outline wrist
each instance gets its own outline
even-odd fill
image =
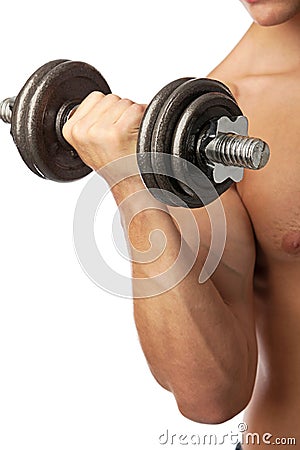
[[[136,194],[141,191],[145,194],[151,195],[147,190],[140,176],[141,175],[136,174],[116,182],[111,179],[106,179],[110,187],[112,193],[118,205],[119,205],[126,199],[132,195]]]
[[[168,212],[167,206],[156,199],[145,186],[140,175],[133,175],[114,184],[110,185],[113,196],[118,206],[123,221],[127,223],[130,222],[135,215],[141,213],[149,218],[149,212],[157,210]]]

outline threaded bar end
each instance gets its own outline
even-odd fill
[[[267,144],[260,139],[242,136],[232,133],[221,133],[209,143],[205,150],[206,157],[212,162],[220,163],[226,166],[233,166],[242,167],[254,170],[257,170],[265,166],[268,161],[270,152]]]
[[[12,111],[14,103],[15,98],[13,97],[3,100],[0,104],[0,119],[6,123],[11,123],[12,115]]]

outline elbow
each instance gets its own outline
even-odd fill
[[[207,424],[221,424],[231,419],[244,410],[247,405],[248,404],[242,405],[234,409],[230,408],[226,406],[212,408],[205,410],[201,408],[197,407],[197,408],[182,406],[178,404],[178,408],[181,414],[186,418],[190,420],[198,423]]]
[[[245,409],[250,401],[252,395],[244,395],[243,398],[237,397],[235,398],[231,396],[230,398],[223,396],[216,399],[214,395],[210,396],[205,395],[205,397],[195,396],[191,399],[186,398],[181,400],[176,399],[178,408],[181,414],[188,419],[197,423],[210,424],[220,424],[230,420]]]
[[[243,411],[248,405],[252,397],[255,381],[255,370],[237,374],[235,373],[226,373],[221,376],[214,376],[216,373],[204,380],[200,380],[199,377],[193,380],[185,378],[178,379],[172,386],[172,393],[174,394],[178,408],[182,415],[192,421],[205,424],[221,424],[231,419]]]

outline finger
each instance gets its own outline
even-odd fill
[[[113,94],[109,94],[102,99],[95,103],[88,113],[88,120],[92,123],[101,119],[101,122],[105,115],[114,117],[120,107],[123,108],[123,103],[130,102],[131,104],[133,103],[126,99],[122,100],[120,97]],[[118,106],[118,104],[120,101],[122,105]]]
[[[106,97],[105,96],[104,94],[98,91],[94,91],[87,96],[77,108],[71,116],[68,121],[69,122],[74,122],[78,120],[79,120],[86,115],[88,111],[92,109],[95,105],[97,103]]]
[[[112,105],[105,111],[101,110],[95,105],[93,112],[95,116],[95,118],[100,118],[101,116],[101,122],[105,127],[105,124],[111,125],[117,122],[120,118],[126,111],[129,108],[134,104],[131,100],[127,99],[120,99],[120,100],[116,102]]]
[[[115,104],[121,100],[122,99],[118,96],[113,94],[108,94],[94,104],[90,111],[88,111],[88,114],[92,116],[98,117],[103,114],[105,113],[112,108]]]
[[[147,106],[142,104],[138,104],[134,103],[128,108],[127,108],[116,122],[116,125],[121,128],[130,128],[133,130],[138,129],[140,126],[145,110]]]
[[[120,97],[112,94],[105,95],[100,92],[96,91],[90,94],[86,98],[79,106],[70,119],[66,123],[63,128],[63,135],[67,141],[71,140],[74,133],[74,128],[76,125],[77,129],[80,122],[80,128],[82,132],[86,129],[93,125],[105,111],[112,107],[112,105],[120,100]]]
[[[113,94],[104,95],[101,92],[95,91],[88,96],[79,106],[72,117],[69,119],[71,123],[74,123],[85,118],[87,115],[91,119],[95,113],[100,115],[109,109],[112,105],[120,100],[120,97]]]
[[[120,97],[113,95],[109,95],[101,100],[95,104],[92,109],[88,111],[86,115],[80,119],[81,129],[87,129],[98,123],[102,128],[104,128],[113,125],[121,116],[133,103],[133,102],[127,99],[120,99]]]

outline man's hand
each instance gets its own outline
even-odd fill
[[[215,274],[204,283],[199,284],[199,276],[206,259],[206,240],[209,247],[211,227],[203,209],[195,211],[195,218],[201,233],[201,247],[195,263],[191,263],[188,250],[178,260],[182,246],[187,250],[182,236],[167,208],[154,199],[143,184],[137,168],[133,171],[125,167],[123,157],[135,154],[139,127],[145,110],[145,105],[139,105],[111,94],[106,96],[95,91],[87,97],[64,127],[63,133],[68,142],[78,151],[79,155],[87,165],[100,172],[109,183],[121,213],[122,221],[132,261],[132,277],[135,321],[144,353],[154,376],[161,385],[173,392],[180,410],[186,417],[200,422],[217,423],[227,420],[245,408],[251,397],[256,374],[257,352],[254,322],[253,293],[252,283],[255,257],[254,237],[249,218],[235,189],[228,190],[221,198],[228,222],[228,234],[223,257]],[[144,255],[148,250],[152,230],[162,230],[166,244],[163,250],[156,258],[145,261]],[[140,211],[136,214],[137,207],[135,193],[143,189]],[[188,267],[187,275],[178,280],[177,273]],[[127,179],[125,173],[138,175]],[[122,178],[126,178],[123,183],[118,183]],[[152,242],[155,251],[157,243]]]
[[[90,167],[95,170],[99,170],[108,164],[122,157],[135,153],[139,127],[146,107],[146,105],[137,104],[127,99],[123,99],[113,94],[105,95],[100,92],[92,92],[81,104],[65,125],[63,129],[63,136],[76,150],[83,161]]]

